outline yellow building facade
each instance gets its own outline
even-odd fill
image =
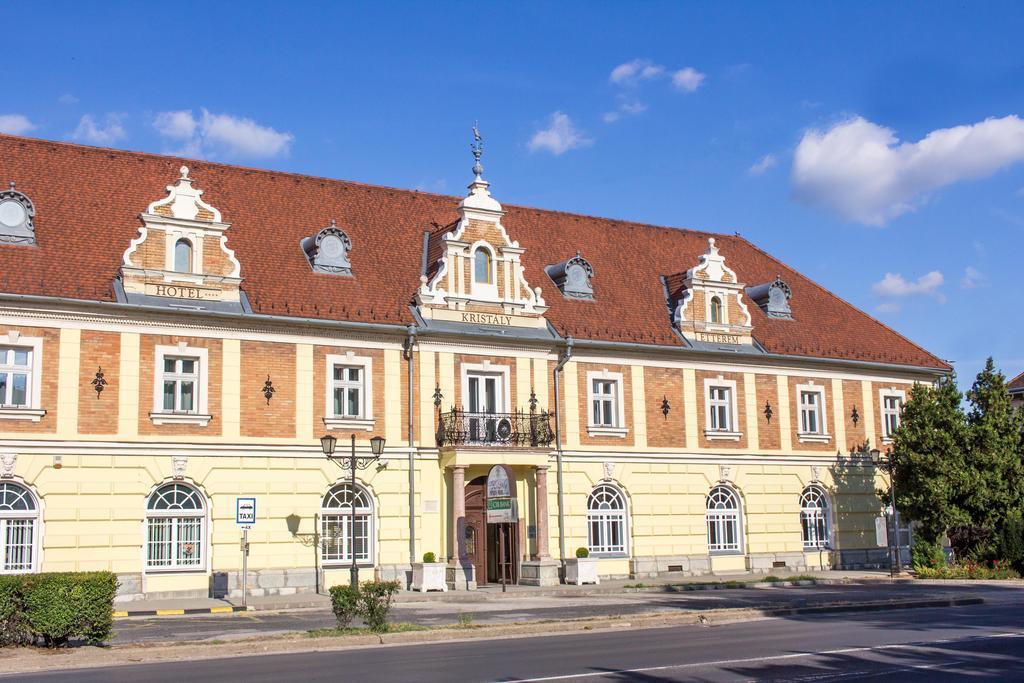
[[[885,448],[911,386],[947,372],[947,366],[752,247],[733,238],[603,222],[589,233],[563,214],[504,209],[493,197],[478,165],[466,198],[455,199],[202,164],[174,170],[173,160],[4,137],[1,167],[18,187],[0,198],[0,246],[8,276],[0,288],[0,502],[5,572],[111,570],[121,578],[120,600],[241,592],[237,498],[256,498],[256,520],[249,533],[249,590],[257,594],[306,592],[347,581],[353,544],[361,578],[410,580],[410,567],[429,551],[448,565],[448,588],[458,590],[503,580],[539,585],[558,582],[563,562],[587,547],[602,577],[639,577],[882,565],[888,554],[875,537],[884,480],[865,453]],[[370,437],[384,437],[384,453],[350,481],[348,470],[323,455],[320,437],[337,436],[336,456],[370,456]],[[323,221],[291,228],[280,185],[299,203],[326,206]],[[369,209],[330,223],[327,215],[363,201]],[[509,479],[507,496],[489,486],[497,476]],[[644,248],[673,265],[646,263]],[[442,221],[412,219],[436,210]],[[493,514],[507,498],[512,513]],[[78,205],[66,195],[78,186]]]

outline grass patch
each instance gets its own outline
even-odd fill
[[[725,581],[664,584],[664,589],[670,591],[692,591],[722,589],[740,589],[750,587],[746,581],[733,580]]]
[[[459,613],[457,616],[457,628],[470,628],[473,624],[474,618],[472,614],[468,613]]]
[[[332,637],[356,635],[378,635],[381,633],[395,633],[431,630],[431,627],[407,622],[389,623],[387,630],[382,632],[375,632],[366,627],[325,628],[321,629],[314,629],[306,631],[305,635],[312,638],[323,637]]]

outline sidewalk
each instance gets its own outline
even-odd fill
[[[677,592],[683,590],[712,590],[720,588],[774,588],[774,584],[764,581],[765,574],[739,573],[741,574],[645,579],[618,579],[603,581],[600,585],[538,587],[511,585],[503,592],[500,585],[490,584],[474,591],[424,592],[400,591],[395,598],[395,604],[434,602],[455,603],[469,603],[522,598],[559,597],[576,597],[646,592]],[[269,612],[308,609],[330,609],[330,598],[325,589],[321,594],[305,593],[290,595],[250,596],[243,607],[241,598],[224,599],[202,598],[147,600],[116,603],[114,616],[119,618],[142,616],[173,616],[229,613],[243,611],[264,611]],[[783,579],[792,576],[812,576],[818,584],[827,585],[839,583],[892,583],[888,571],[846,571],[835,570],[772,574]],[[906,581],[912,579],[902,578],[894,581]]]

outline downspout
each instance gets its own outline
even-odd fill
[[[416,536],[415,529],[416,517],[415,494],[415,458],[414,435],[414,378],[413,351],[416,341],[416,327],[411,325],[406,328],[408,336],[403,345],[403,355],[407,363],[408,389],[408,421],[407,425],[408,445],[408,474],[409,534],[409,552],[410,564],[416,563]]]
[[[559,355],[558,361],[553,371],[555,423],[556,463],[558,500],[559,559],[564,570],[566,556],[565,547],[564,489],[562,446],[560,425],[561,417],[560,403],[559,376],[565,364],[571,359],[573,350],[574,340],[570,335],[566,340],[566,347]]]

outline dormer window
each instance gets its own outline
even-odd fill
[[[484,248],[481,247],[476,250],[473,260],[474,282],[480,284],[493,284],[492,261],[490,253]]]
[[[791,288],[778,277],[772,282],[749,288],[745,292],[769,317],[781,319],[793,319],[789,303],[792,296]]]
[[[710,307],[710,312],[709,316],[710,322],[720,324],[724,322],[723,309],[723,304],[721,298],[717,296],[711,298]]]
[[[591,280],[595,272],[589,262],[582,258],[578,250],[575,256],[557,264],[545,267],[545,270],[566,298],[592,300],[594,296]]]
[[[11,182],[8,190],[0,192],[0,242],[35,245],[36,244],[33,221],[35,214],[34,205],[28,197],[15,189],[15,183]]]
[[[303,239],[301,245],[306,254],[312,268],[316,272],[329,273],[348,276],[352,275],[349,253],[352,247],[352,242],[347,233],[337,227],[336,222],[332,219],[328,227],[323,229],[314,236]]]
[[[193,250],[191,242],[186,239],[180,239],[175,243],[174,252],[174,271],[182,273],[191,273],[193,270]]]

